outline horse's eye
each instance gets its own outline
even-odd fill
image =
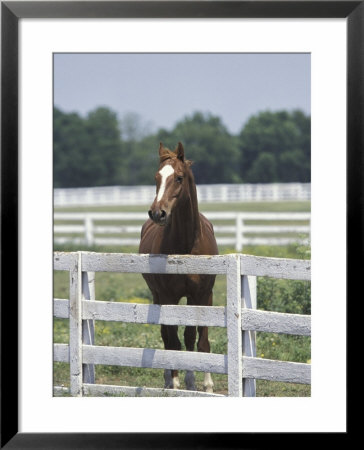
[[[181,176],[177,176],[176,180],[178,183],[182,183],[183,179],[183,177]]]

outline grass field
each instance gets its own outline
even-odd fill
[[[265,309],[273,311],[310,314],[310,282],[280,280],[258,277],[258,309]],[[133,347],[163,348],[159,326],[144,324],[132,324],[96,321],[95,332],[96,345],[128,346]],[[151,296],[146,284],[140,274],[96,273],[96,300],[141,303],[151,303]],[[311,359],[311,339],[307,337],[282,335],[273,333],[257,333],[257,355],[263,358],[284,360],[309,363]],[[131,368],[111,366],[96,366],[96,383],[156,387],[163,387],[163,370]],[[212,204],[200,205],[200,211],[310,211],[310,202],[280,202],[276,203]],[[310,396],[310,386],[257,380],[257,396]],[[310,258],[310,248],[292,244],[285,247],[244,247],[244,253],[255,255],[305,259]],[[223,354],[227,352],[227,342],[226,329],[211,327],[209,333],[211,352]],[[54,272],[54,298],[68,298],[68,272]],[[54,319],[54,342],[69,343],[68,319]],[[222,306],[226,305],[226,281],[224,276],[217,276],[214,291],[214,306]],[[65,363],[54,363],[54,384],[69,386],[69,365]],[[227,375],[213,374],[214,392],[227,394]],[[133,207],[85,208],[84,211],[145,211],[145,206]],[[136,247],[112,248],[76,248],[95,251],[118,252],[136,252]],[[202,390],[203,373],[196,373],[197,389]],[[55,246],[54,250],[70,251],[77,250],[71,246]],[[232,248],[225,247],[219,249],[221,254],[235,252]],[[183,347],[183,327],[179,327],[179,336]],[[183,374],[180,375],[181,388],[184,388]],[[185,298],[180,302],[185,305]]]

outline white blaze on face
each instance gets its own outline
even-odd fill
[[[165,165],[159,172],[159,173],[161,176],[161,182],[159,190],[157,196],[157,201],[160,201],[162,198],[164,194],[166,185],[167,178],[173,174],[174,172],[174,170],[171,165]]]

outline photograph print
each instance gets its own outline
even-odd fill
[[[180,397],[212,396],[253,397],[311,397],[311,258],[310,235],[311,209],[311,56],[307,53],[53,53],[54,316],[53,321],[53,396]]]

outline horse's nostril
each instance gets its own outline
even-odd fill
[[[161,223],[166,221],[167,217],[167,215],[166,211],[157,209],[155,210],[149,210],[148,213],[150,219],[157,223]]]

